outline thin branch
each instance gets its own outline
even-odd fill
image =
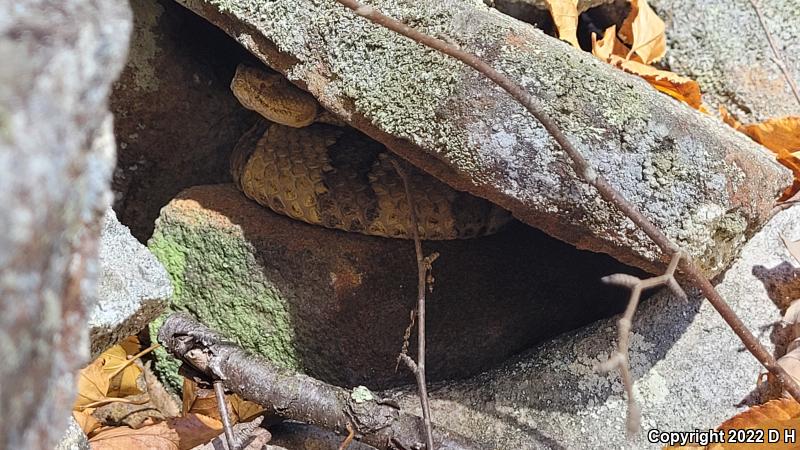
[[[757,15],[759,21],[765,33],[774,56],[774,62],[782,72],[793,93],[798,104],[800,105],[800,93],[796,82],[789,70],[786,64],[784,56],[780,50],[778,49],[768,28],[765,20],[755,0],[750,0],[750,2]]]
[[[645,290],[664,285],[670,287],[677,296],[683,299],[687,298],[685,293],[673,277],[683,253],[679,252],[674,254],[672,260],[663,275],[642,280],[637,277],[626,274],[616,274],[605,277],[601,280],[608,284],[614,284],[628,287],[631,291],[628,305],[623,315],[618,322],[618,345],[616,351],[611,354],[608,360],[596,366],[595,370],[606,373],[619,369],[621,379],[627,395],[627,417],[626,426],[629,436],[638,433],[641,422],[641,409],[634,397],[633,380],[630,368],[629,343],[633,317],[638,306],[641,294]]]
[[[347,390],[279,366],[261,357],[249,353],[197,321],[187,313],[174,313],[167,318],[160,329],[158,339],[167,351],[182,361],[189,370],[207,379],[222,380],[226,389],[263,406],[267,415],[273,415],[310,424],[342,434],[348,422],[353,427],[356,439],[380,450],[420,448],[426,437],[421,417],[403,411],[392,399],[381,398],[364,387]],[[440,427],[433,427],[434,445],[450,450],[476,450],[483,447],[467,438]]]
[[[149,347],[145,349],[134,355],[130,358],[122,365],[115,370],[112,374],[107,377],[110,379],[112,379],[132,364],[138,359],[156,349],[161,346],[158,344],[154,344]]]
[[[237,446],[231,425],[226,402],[224,390],[224,386],[221,380],[215,380],[213,383],[214,390],[223,427],[228,449],[231,450],[236,450]]]
[[[346,428],[348,432],[348,434],[345,439],[340,445],[338,449],[339,450],[347,450],[347,449],[351,443],[355,436],[355,433],[353,428],[351,424],[347,422]]]
[[[147,403],[149,399],[144,399],[134,400],[127,398],[107,397],[85,405],[75,407],[75,409],[81,411],[92,408],[97,408],[108,404],[115,403],[119,403],[137,405],[142,405]]]
[[[416,313],[416,308],[413,308],[410,312],[409,324],[406,328],[404,332],[403,338],[403,342],[401,347],[401,351],[397,359],[397,363],[395,368],[395,372],[397,371],[400,363],[408,353],[409,344],[412,328],[415,323]]]
[[[450,44],[415,30],[406,25],[383,14],[371,6],[365,6],[354,0],[335,0],[364,18],[426,46],[448,55],[475,69],[503,89],[529,111],[543,126],[572,161],[576,173],[597,190],[601,197],[613,205],[634,222],[664,253],[665,260],[681,250],[666,235],[629,202],[609,183],[592,168],[588,162],[564,134],[554,120],[545,114],[538,100],[529,94],[519,85],[476,56]],[[791,396],[800,402],[800,387],[788,373],[776,363],[771,353],[764,348],[715,289],[711,282],[687,254],[681,261],[679,265],[683,272],[700,290],[747,348],[765,368],[777,377]]]
[[[432,423],[427,390],[425,370],[426,352],[425,315],[426,287],[427,274],[431,264],[423,254],[421,240],[419,234],[416,207],[410,188],[408,178],[396,160],[390,160],[403,184],[410,212],[410,223],[415,249],[418,273],[417,312],[417,322],[418,328],[417,332],[418,348],[416,365],[406,353],[401,353],[401,358],[414,373],[417,382],[424,422],[426,442],[426,449],[434,450],[433,441]]]

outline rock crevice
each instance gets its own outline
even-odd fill
[[[662,267],[659,250],[625,218],[576,177],[568,161],[544,129],[505,93],[468,67],[358,17],[334,2],[225,0],[182,0],[178,1],[223,29],[262,61],[314,95],[323,106],[422,169],[454,187],[487,199],[511,211],[517,218],[579,248],[608,253],[622,261],[653,271]],[[373,3],[384,12],[432,35],[443,36],[484,59],[532,92],[599,172],[671,237],[702,262],[711,276],[723,269],[749,235],[757,230],[770,209],[773,198],[790,182],[790,175],[754,144],[716,120],[695,111],[654,90],[643,81],[615,69],[529,26],[472,0],[412,3],[396,0],[384,0]],[[731,223],[739,224],[726,234],[717,231]]]

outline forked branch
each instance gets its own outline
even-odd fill
[[[686,300],[687,296],[674,277],[679,262],[682,256],[682,252],[678,252],[673,255],[672,260],[663,275],[649,278],[644,280],[628,274],[615,274],[602,278],[603,282],[627,287],[632,291],[625,312],[618,322],[618,339],[617,348],[610,356],[608,360],[596,366],[597,371],[606,373],[619,369],[621,379],[626,392],[628,404],[626,426],[629,435],[637,434],[641,423],[641,409],[635,399],[633,387],[633,379],[630,368],[629,343],[633,317],[638,306],[641,295],[645,290],[665,285],[669,287],[679,298]]]
[[[425,368],[426,356],[425,309],[427,284],[426,282],[428,273],[431,269],[432,262],[438,255],[434,254],[430,257],[424,257],[419,233],[416,206],[410,188],[408,178],[396,160],[391,161],[403,184],[410,212],[410,223],[414,242],[418,274],[418,285],[416,313],[418,329],[417,336],[418,343],[417,362],[410,358],[405,351],[407,347],[408,330],[405,335],[403,350],[400,355],[400,359],[405,363],[414,374],[416,379],[422,410],[426,441],[426,449],[434,450],[433,441],[432,422],[428,398]]]

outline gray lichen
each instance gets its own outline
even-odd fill
[[[660,258],[660,251],[624,217],[574,174],[571,164],[542,126],[523,108],[485,78],[465,66],[360,18],[336,3],[327,1],[181,0],[201,12],[209,4],[227,12],[226,20],[245,22],[257,30],[257,34],[237,33],[237,39],[258,54],[260,42],[268,42],[294,61],[281,69],[289,78],[305,82],[325,107],[364,117],[374,129],[415,146],[423,169],[435,171],[442,165],[452,172],[452,178],[443,180],[508,208],[520,219],[579,246],[612,253],[623,260],[644,266]],[[443,37],[472,52],[514,80],[538,99],[543,113],[551,116],[599,173],[670,236],[686,246],[691,255],[703,256],[717,245],[713,237],[716,221],[739,203],[757,204],[744,212],[748,233],[755,229],[767,204],[749,193],[777,191],[789,178],[773,161],[719,123],[658,92],[642,80],[614,69],[591,56],[485,6],[480,0],[450,0],[436,3],[401,0],[371,1],[386,14],[428,34]],[[745,180],[740,169],[727,160],[732,153],[754,161]],[[747,193],[747,198],[735,195],[739,191]]]
[[[701,86],[705,101],[712,112],[722,105],[744,122],[752,122],[780,116],[800,114],[800,106],[795,99],[785,78],[776,62],[766,34],[749,0],[652,0],[651,4],[661,16],[669,19],[666,31],[668,49],[665,60],[673,71],[696,80]],[[800,10],[796,1],[768,0],[757,2],[768,28],[797,84],[800,79],[800,59],[794,56],[800,53]],[[698,20],[698,11],[702,11],[702,20]]]

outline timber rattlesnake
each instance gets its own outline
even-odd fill
[[[231,85],[233,92],[244,106],[258,112],[275,124],[258,123],[240,139],[232,155],[232,173],[236,184],[248,197],[278,213],[309,223],[346,231],[395,238],[411,238],[411,220],[403,183],[391,163],[391,156],[381,144],[352,129],[329,125],[338,121],[320,109],[312,96],[296,87],[281,76],[240,65]],[[455,190],[431,176],[396,158],[406,173],[417,211],[420,239],[432,240],[470,238],[494,233],[512,218],[509,212],[483,199]]]

